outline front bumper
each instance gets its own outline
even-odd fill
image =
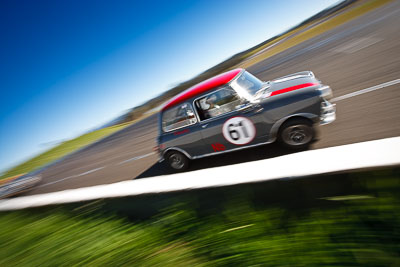
[[[320,93],[321,97],[328,100],[332,98],[333,96],[332,89],[328,86],[324,85],[322,86],[317,89]]]
[[[325,125],[335,121],[336,117],[336,105],[331,103],[326,100],[325,99],[322,103],[321,101],[321,110],[320,121],[320,125]]]

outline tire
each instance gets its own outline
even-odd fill
[[[300,150],[307,149],[314,140],[316,134],[311,121],[307,119],[297,118],[288,121],[283,124],[280,129],[278,138],[281,144],[286,147],[295,150]]]
[[[170,151],[172,152],[168,152],[165,158],[170,168],[175,171],[183,171],[187,169],[189,165],[189,160],[185,155],[180,152],[176,151]]]

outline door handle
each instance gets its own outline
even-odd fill
[[[208,125],[209,124],[205,124],[200,127],[205,128],[208,126]]]
[[[262,107],[258,107],[260,108],[256,108],[258,109],[254,111],[254,113],[258,113],[263,111],[265,109]]]

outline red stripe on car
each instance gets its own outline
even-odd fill
[[[235,69],[230,71],[229,71],[209,79],[198,84],[190,88],[185,91],[174,97],[168,102],[164,105],[162,109],[163,111],[185,101],[197,95],[201,94],[210,90],[228,83],[234,79],[243,69]]]
[[[272,92],[270,96],[278,95],[284,93],[304,88],[319,85],[316,83],[304,83],[306,84],[302,84],[286,88],[278,90]]]

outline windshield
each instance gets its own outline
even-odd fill
[[[240,95],[244,96],[244,97],[249,99],[254,98],[257,92],[262,88],[263,84],[263,82],[251,74],[245,71],[236,80],[231,83],[232,88],[234,88],[238,93]]]

